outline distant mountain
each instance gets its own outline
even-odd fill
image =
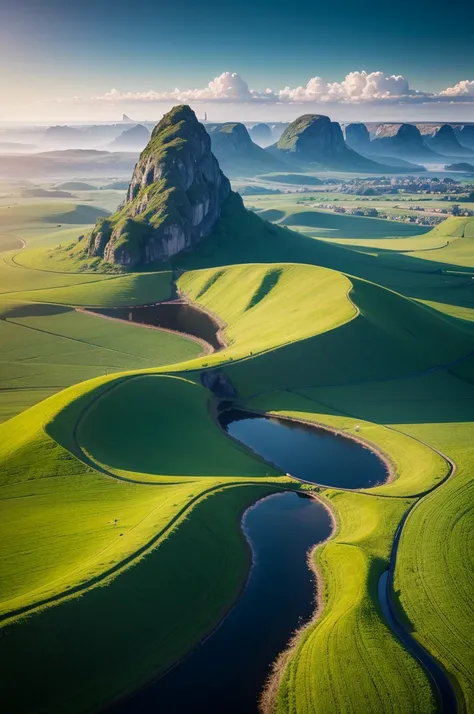
[[[438,153],[447,156],[466,156],[474,154],[474,151],[461,145],[458,140],[452,125],[444,124],[427,140],[428,146]]]
[[[22,196],[28,198],[34,198],[38,197],[45,198],[74,198],[73,194],[67,191],[59,190],[56,189],[50,190],[43,189],[39,187],[27,189],[22,192]]]
[[[302,168],[310,166],[341,171],[358,171],[372,173],[399,171],[396,167],[381,164],[358,153],[352,149],[345,143],[341,128],[337,122],[333,122],[325,115],[306,114],[300,117],[286,128],[278,142],[267,150],[277,157]]]
[[[114,151],[141,151],[147,144],[151,135],[148,129],[142,125],[138,124],[124,131],[108,145],[108,148]]]
[[[117,213],[98,221],[89,236],[79,243],[87,255],[102,258],[108,262],[131,267],[157,261],[164,261],[184,250],[188,250],[211,234],[220,216],[222,203],[232,194],[229,181],[220,169],[217,161],[211,150],[211,139],[205,128],[197,119],[190,107],[184,105],[176,107],[163,117],[155,129],[134,170],[125,201]],[[245,211],[240,199],[241,210]]]
[[[124,123],[133,123],[133,120],[125,114],[122,114],[122,119],[120,120]]]
[[[54,176],[56,180],[60,178],[72,177],[77,178],[81,177],[88,178],[95,176],[129,176],[136,162],[136,157],[132,154],[121,152],[111,152],[86,149],[68,149],[66,150],[57,150],[27,155],[0,155],[0,177],[11,178],[38,178],[44,176]]]
[[[85,190],[96,190],[96,187],[91,184],[83,182],[77,181],[68,181],[57,185],[53,188],[63,190],[74,190],[78,191]]]
[[[65,125],[58,125],[56,126],[52,126],[47,128],[44,134],[44,144],[47,144],[57,146],[68,146],[82,144],[84,140],[84,133],[79,129]]]
[[[206,129],[210,136],[212,149],[222,168],[230,176],[251,176],[269,171],[282,170],[286,168],[284,161],[273,156],[253,142],[246,127],[241,123],[225,123],[221,124],[206,125]]]
[[[461,145],[465,146],[469,148],[474,149],[474,123],[469,125],[465,125],[457,130],[456,131],[457,138]]]
[[[101,190],[127,190],[129,185],[129,181],[113,181],[113,182],[100,186]]]
[[[357,123],[353,123],[346,125],[344,133],[346,142],[349,147],[357,151],[365,151],[370,150],[370,134],[365,124],[358,122]]]
[[[359,122],[346,125],[344,131],[347,144],[353,149],[364,155],[374,159],[383,164],[392,166],[412,172],[422,172],[426,170],[424,166],[402,159],[398,156],[391,156],[384,153],[384,144],[376,140],[371,140],[370,132],[365,124]]]
[[[274,142],[274,138],[273,133],[269,125],[264,123],[258,123],[251,127],[249,131],[252,140],[257,144],[262,147],[266,147]]]
[[[276,122],[278,123],[273,123],[269,124],[271,130],[274,138],[273,140],[276,141],[280,138],[284,131],[289,125],[289,122]]]
[[[445,170],[448,171],[457,172],[455,171],[470,173],[474,173],[474,165],[464,162],[456,163],[445,166]]]
[[[274,173],[261,176],[265,181],[269,181],[289,184],[306,186],[313,185],[323,185],[324,181],[314,176],[306,174],[300,174],[288,173],[282,174]]]
[[[410,124],[401,124],[396,132],[393,136],[385,136],[381,138],[374,139],[372,143],[374,147],[378,152],[388,156],[393,155],[407,160],[422,161],[439,161],[442,157],[434,151],[430,147],[417,126]]]

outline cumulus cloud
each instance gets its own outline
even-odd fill
[[[197,103],[201,102],[214,103],[255,103],[275,102],[284,104],[335,103],[349,104],[377,102],[382,103],[407,103],[443,101],[462,102],[474,102],[474,81],[464,80],[437,93],[430,93],[412,89],[407,79],[401,75],[386,75],[380,71],[369,73],[364,70],[349,72],[342,81],[329,82],[318,76],[311,78],[306,85],[285,88],[278,90],[266,89],[262,91],[249,88],[247,82],[237,73],[225,72],[212,80],[204,88],[170,90],[162,92],[154,90],[136,92],[113,89],[101,95],[86,99],[74,98],[73,102],[102,103]]]
[[[327,82],[320,77],[311,78],[306,86],[300,86],[293,89],[287,87],[278,93],[279,97],[283,100],[295,102],[356,102],[407,97],[414,93],[410,89],[408,81],[401,75],[385,76],[383,72],[354,71],[349,73],[341,82]]]
[[[474,80],[471,81],[467,80],[462,80],[452,87],[447,88],[439,93],[441,97],[442,96],[451,97],[455,97],[474,98]]]
[[[249,89],[248,85],[242,77],[236,73],[225,72],[209,82],[207,86],[201,89],[188,89],[182,90],[178,88],[165,92],[159,92],[152,90],[141,92],[124,92],[113,89],[103,95],[92,98],[97,101],[114,102],[120,101],[151,102],[167,102],[171,101],[190,102],[243,102],[262,101],[277,98],[269,88],[263,92]]]

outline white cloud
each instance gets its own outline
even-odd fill
[[[437,93],[428,93],[410,88],[408,80],[402,75],[386,75],[380,71],[369,73],[363,70],[350,72],[342,81],[329,82],[318,76],[311,78],[304,86],[288,87],[275,91],[268,89],[261,91],[250,89],[246,81],[237,73],[225,72],[215,78],[202,88],[166,91],[162,92],[154,90],[136,92],[113,89],[101,95],[84,99],[76,97],[71,101],[75,103],[104,104],[147,103],[205,103],[254,104],[271,102],[285,104],[333,103],[337,104],[390,103],[415,103],[443,101],[469,102],[474,101],[474,81],[464,80]]]
[[[296,102],[356,102],[400,98],[408,96],[412,93],[407,80],[400,75],[385,76],[383,72],[377,72],[355,71],[350,73],[340,82],[327,82],[319,77],[311,78],[305,87],[301,86],[294,89],[287,87],[278,93],[281,100]]]
[[[237,73],[224,72],[213,80],[209,82],[207,86],[201,89],[191,89],[181,90],[177,88],[171,91],[159,92],[152,90],[141,92],[124,92],[113,89],[103,95],[91,98],[93,101],[116,102],[121,101],[146,102],[167,102],[171,101],[190,102],[241,102],[262,101],[276,98],[270,89],[260,92],[250,89],[244,79]]]
[[[474,98],[474,80],[471,81],[467,80],[462,80],[452,87],[449,87],[439,93],[441,97],[442,96],[451,97],[455,97]]]

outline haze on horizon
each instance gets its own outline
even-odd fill
[[[119,121],[123,112],[137,121],[156,121],[174,104],[188,102],[202,119],[206,112],[210,120],[287,121],[307,112],[324,113],[339,121],[474,121],[474,54],[471,50],[470,22],[457,22],[453,33],[452,9],[446,5],[426,14],[426,4],[420,0],[398,2],[396,12],[371,0],[361,7],[344,0],[335,7],[303,2],[296,11],[265,0],[256,7],[248,0],[216,9],[209,0],[198,5],[188,0],[172,6],[140,0],[132,6],[123,0],[84,0],[79,4],[66,4],[57,0],[18,0],[12,5],[0,0],[0,60],[4,77],[0,90],[0,123],[73,123]],[[465,4],[466,20],[470,11]]]

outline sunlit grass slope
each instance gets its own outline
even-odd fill
[[[196,357],[202,350],[201,345],[182,336],[101,318],[56,305],[0,302],[0,422],[8,418],[64,387],[99,375],[131,369],[151,368]]]
[[[147,376],[120,383],[106,378],[70,388],[0,426],[0,461],[2,465],[1,489],[9,518],[2,519],[5,578],[1,593],[3,614],[35,603],[84,583],[118,565],[172,523],[184,507],[194,502],[200,494],[232,480],[276,474],[273,469],[244,452],[224,436],[207,413],[208,392],[203,387],[179,378],[160,376]],[[57,444],[63,442],[78,454],[80,445],[107,461],[118,461],[119,473],[128,480],[124,486],[111,476],[92,471]],[[69,405],[79,398],[85,417],[76,438],[68,414]],[[152,471],[154,485],[130,484],[134,479],[140,480],[140,468]],[[102,384],[108,388],[96,402],[94,389],[103,389]],[[44,424],[57,441],[52,441],[44,432]],[[21,528],[12,528],[12,523],[22,523]],[[157,429],[156,418],[161,418],[161,427]],[[167,439],[156,438],[165,431]],[[62,548],[55,548],[59,538]]]
[[[421,372],[444,365],[463,357],[474,348],[472,333],[461,328],[451,320],[415,302],[373,284],[351,278],[353,288],[349,297],[359,310],[357,317],[335,329],[267,353],[251,361],[244,361],[226,365],[226,372],[238,387],[241,394],[250,395],[275,389],[346,384],[392,378]]]
[[[208,391],[200,385],[178,378],[155,376],[138,376],[119,382],[95,401],[83,415],[77,433],[77,441],[88,456],[101,466],[120,473],[128,472],[139,479],[140,474],[155,475],[165,475],[169,478],[184,477],[237,477],[243,475],[257,477],[270,473],[266,465],[250,458],[213,423],[207,408]]]
[[[291,231],[281,226],[264,223],[250,211],[238,214],[231,200],[224,208],[219,228],[214,235],[200,245],[193,256],[181,256],[174,261],[180,268],[192,269],[246,263],[274,263],[287,262],[313,264],[334,269],[384,286],[410,297],[455,306],[474,306],[472,270],[462,266],[430,260],[430,250],[423,251],[422,256],[414,257],[412,253],[408,253],[344,246]],[[443,224],[446,231],[458,232],[459,225],[456,218],[450,218]],[[436,234],[435,242],[446,239]],[[426,239],[432,242],[431,234],[426,232]]]
[[[472,475],[474,414],[474,374],[468,360],[447,370],[411,377],[371,383],[298,390],[299,398],[294,392],[263,396],[251,401],[251,406],[310,418],[354,433],[354,424],[360,425],[358,435],[381,448],[392,457],[402,477],[377,492],[414,494],[439,483],[446,473],[434,451],[427,460],[426,448],[438,449],[455,461],[457,468],[455,474],[421,499],[408,518],[399,547],[395,584],[395,593],[410,631],[446,669],[456,687],[460,712],[471,712],[474,699],[474,649],[470,635],[473,612],[471,600],[473,563],[470,541],[473,519]],[[347,587],[337,600],[331,600],[333,593],[340,592],[336,581],[351,573],[356,555],[353,547],[347,551],[347,542],[366,548],[365,539],[371,520],[366,516],[355,526],[363,512],[361,495],[339,493],[335,502],[342,529],[337,538],[318,552],[317,563],[322,572],[327,600],[323,616],[303,637],[283,677],[279,701],[280,711],[319,711],[319,700],[326,705],[321,711],[331,711],[328,696],[342,697],[333,706],[339,711],[347,691],[347,681],[342,673],[346,688],[325,689],[323,681],[317,703],[309,689],[302,687],[304,673],[309,674],[308,657],[312,664],[312,676],[317,679],[320,671],[329,676],[332,659],[318,656],[323,651],[345,653],[341,667],[351,667],[350,655],[354,641],[362,643],[361,627],[368,612],[366,604],[360,605],[352,628],[347,625],[354,613],[349,608],[341,618],[341,598],[347,598],[350,586],[357,582],[356,573],[345,583]],[[396,507],[392,499],[375,499],[369,496],[375,509],[375,502],[385,525],[375,528],[370,539],[381,539],[389,523],[387,512]],[[376,639],[372,639],[374,672],[381,673],[386,660],[377,654]],[[350,690],[353,697],[365,690],[359,672],[356,691]],[[347,505],[359,498],[357,512],[347,512]],[[346,626],[352,645],[344,644],[341,633]],[[422,704],[407,704],[407,711],[419,711]],[[345,550],[347,554],[345,563],[336,556]],[[396,503],[408,505],[412,500],[396,499]],[[413,438],[403,442],[404,433]]]
[[[241,356],[270,349],[283,343],[293,342],[334,328],[355,317],[356,310],[347,297],[352,284],[343,275],[313,266],[285,265],[239,265],[220,269],[186,272],[178,281],[178,288],[190,299],[216,314],[226,325],[225,334],[229,346],[225,355]]]
[[[76,714],[80,712],[101,710],[110,700],[127,694],[149,679],[153,679],[182,657],[214,627],[237,597],[248,571],[250,554],[238,524],[244,509],[269,492],[269,485],[230,486],[199,501],[187,518],[143,558],[105,587],[94,588],[83,595],[46,610],[7,629],[8,634],[0,643],[0,660],[2,668],[2,701],[7,711],[29,714],[37,710],[39,702],[51,714]],[[28,686],[18,686],[20,662],[22,672],[28,672]],[[126,487],[116,481],[112,488],[122,491]],[[120,521],[114,532],[120,532]]]
[[[444,665],[460,690],[461,712],[472,709],[472,651],[467,635],[471,612],[464,602],[473,582],[467,544],[470,531],[468,487],[472,460],[471,365],[465,357],[473,348],[472,332],[457,321],[368,281],[378,282],[418,298],[459,305],[470,301],[470,273],[419,257],[344,248],[263,223],[248,212],[236,224],[231,209],[214,237],[175,263],[193,270],[179,278],[179,288],[225,322],[229,348],[198,359],[182,344],[155,345],[152,331],[60,309],[56,306],[150,303],[169,291],[169,273],[118,276],[50,273],[19,267],[11,255],[2,254],[0,282],[5,292],[0,323],[11,349],[7,382],[25,379],[24,386],[44,395],[52,383],[34,376],[47,374],[57,354],[53,375],[78,374],[86,350],[101,377],[69,388],[0,426],[0,459],[2,506],[2,569],[8,574],[1,592],[3,613],[15,621],[0,640],[0,655],[7,709],[31,714],[40,699],[47,714],[93,711],[170,666],[215,625],[235,598],[245,578],[249,554],[237,525],[243,509],[258,497],[290,481],[229,440],[218,429],[207,410],[208,392],[199,385],[201,368],[219,364],[250,407],[298,416],[359,435],[386,454],[398,477],[371,493],[322,490],[337,517],[338,535],[315,553],[324,600],[320,619],[311,624],[283,663],[276,700],[279,713],[349,711],[429,712],[434,708],[427,678],[387,629],[377,605],[376,582],[387,565],[392,539],[399,520],[418,495],[434,487],[409,516],[397,560],[396,588],[415,635]],[[18,312],[19,302],[57,304],[49,314]],[[456,459],[460,470],[444,483],[448,464],[430,445]],[[28,673],[28,686],[18,688],[18,670]],[[122,376],[102,375],[110,369],[135,371]],[[31,618],[21,618],[27,608],[37,608]],[[58,604],[37,612],[54,597]]]
[[[314,561],[324,582],[323,607],[317,623],[307,628],[284,667],[275,712],[281,713],[350,712],[434,712],[434,700],[428,681],[419,667],[397,641],[381,618],[376,596],[378,579],[387,566],[391,542],[400,519],[407,505],[404,501],[333,492],[327,494],[338,515],[340,527],[337,537],[316,552]]]
[[[29,271],[18,268],[15,274],[9,273],[9,278],[16,277],[17,290],[4,290],[3,297],[21,301],[36,302],[48,302],[78,306],[98,307],[139,305],[152,303],[164,300],[170,296],[171,288],[171,272],[145,273],[134,273],[126,275],[113,277],[107,276],[95,276],[96,280],[88,280],[91,275],[61,275],[61,280],[58,284],[45,287],[37,287],[33,290],[29,289],[28,276]],[[55,282],[59,274],[47,273],[48,278],[52,275]]]

